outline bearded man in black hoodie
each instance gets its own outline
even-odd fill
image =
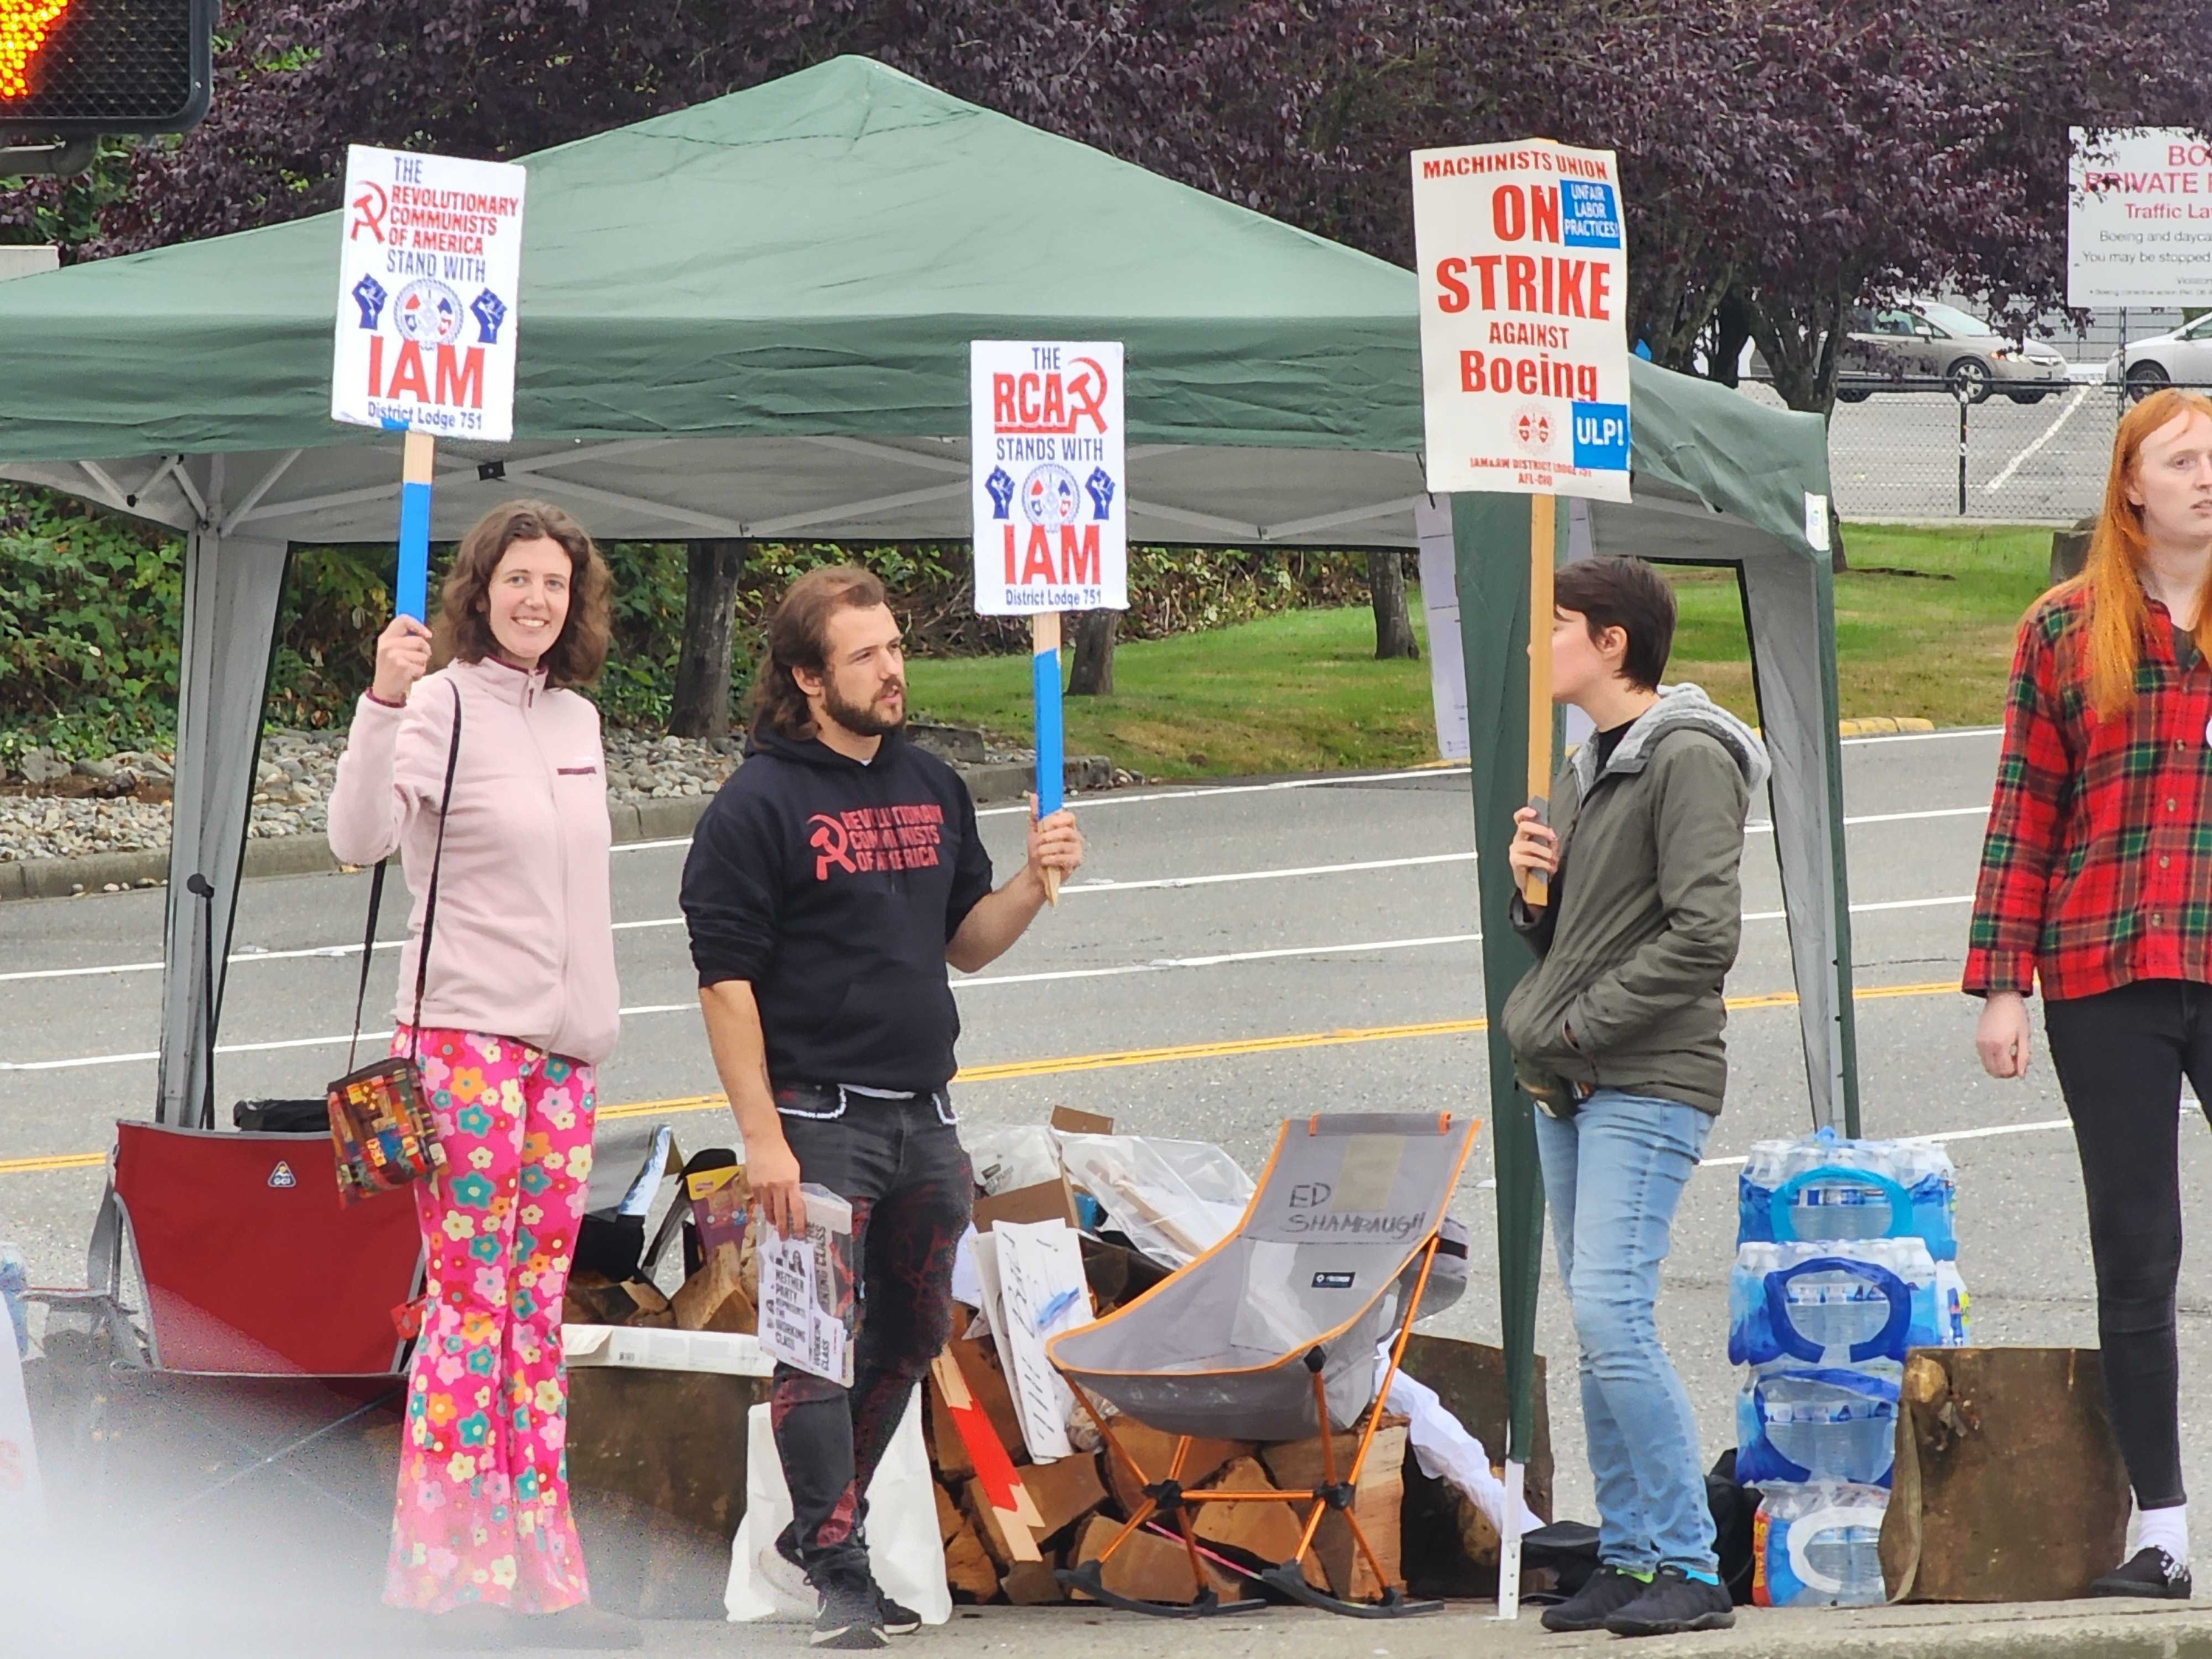
[[[696,830],[681,892],[713,1056],[744,1141],[747,1173],[758,1208],[786,1237],[804,1227],[801,1182],[814,1182],[851,1202],[860,1261],[860,1307],[852,1389],[779,1364],[771,1384],[771,1418],[796,1519],[777,1543],[823,1597],[815,1645],[872,1649],[919,1622],[877,1589],[862,1535],[866,1490],[921,1378],[951,1334],[952,1255],[969,1223],[973,1181],[948,1094],[959,1022],[945,965],[975,972],[1010,948],[1047,902],[1046,873],[1079,868],[1083,841],[1065,810],[1030,824],[1024,869],[995,891],[968,788],[949,765],[904,740],[905,689],[901,634],[879,580],[862,569],[813,570],[793,584],[769,623],[745,762],[722,788]]]

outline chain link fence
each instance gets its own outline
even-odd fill
[[[1838,404],[1830,423],[1830,466],[1836,507],[1845,520],[1921,522],[1954,520],[2065,525],[2096,511],[2109,464],[2115,427],[2124,405],[2119,386],[2101,380],[1990,391],[1981,401],[1963,401],[1945,380],[1904,380]],[[1770,386],[1746,381],[1742,394],[1778,408],[1784,404]],[[2212,385],[2191,388],[2212,393]]]

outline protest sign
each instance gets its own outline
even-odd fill
[[[426,614],[426,574],[434,441],[438,436],[502,443],[512,439],[526,170],[520,166],[351,146],[343,192],[331,400],[333,419],[404,433],[397,611],[422,619]]]
[[[1433,493],[1467,490],[1562,494],[1629,501],[1629,352],[1624,319],[1628,292],[1625,227],[1613,153],[1528,141],[1413,152],[1412,162],[1422,359],[1427,488]]]
[[[1630,501],[1631,429],[1625,212],[1614,153],[1530,140],[1413,152],[1411,156],[1423,374],[1425,476],[1430,492],[1487,491],[1530,495],[1529,684],[1527,766],[1529,805],[1546,817],[1552,752],[1550,629],[1558,495]],[[1547,902],[1548,880],[1533,872],[1522,882],[1524,901],[1535,907]]]
[[[975,611],[980,614],[1031,616],[1038,815],[1057,811],[1063,801],[1063,741],[1060,680],[1060,611],[1127,608],[1127,511],[1123,413],[1123,349],[1119,342],[1026,342],[971,341],[971,496]],[[1048,872],[1048,891],[1057,902],[1057,873]]]
[[[2072,129],[2069,184],[2068,304],[2075,307],[2200,307],[2212,304],[2212,142],[2185,129],[2134,129],[2094,136],[2079,127]]]

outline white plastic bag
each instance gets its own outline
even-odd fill
[[[872,1568],[884,1595],[918,1613],[926,1625],[943,1624],[951,1618],[951,1604],[922,1428],[918,1389],[869,1487],[866,1534]],[[754,1406],[749,1415],[747,1503],[733,1542],[724,1606],[732,1623],[769,1619],[811,1620],[819,1601],[799,1571],[776,1552],[775,1539],[792,1519],[792,1504],[774,1440],[769,1405]]]
[[[1068,1134],[1059,1136],[1061,1159],[1071,1180],[1099,1202],[1109,1218],[1146,1257],[1174,1269],[1186,1265],[1230,1233],[1239,1222],[1255,1189],[1253,1181],[1220,1147],[1209,1143],[1123,1135]]]
[[[1044,1125],[1000,1125],[968,1130],[960,1137],[970,1158],[977,1183],[988,1196],[1054,1180],[1061,1173],[1056,1133]]]

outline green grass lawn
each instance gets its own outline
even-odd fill
[[[1435,758],[1427,662],[1375,661],[1371,611],[1364,606],[1285,613],[1230,628],[1118,647],[1114,696],[1067,701],[1068,751],[1101,754],[1149,776],[1243,775],[1406,765]],[[1842,714],[1923,716],[1941,725],[1984,724],[1999,717],[2015,623],[2045,584],[2051,532],[2017,526],[1929,529],[1850,525],[1844,533],[1852,568],[1836,579]],[[1716,571],[1674,571],[1680,616],[1669,678],[1695,680],[1741,715],[1754,717],[1740,603],[1733,575]],[[1030,732],[1028,659],[1006,657],[913,661],[910,699],[918,716],[975,726],[1018,743]],[[1413,620],[1427,648],[1417,594]]]

